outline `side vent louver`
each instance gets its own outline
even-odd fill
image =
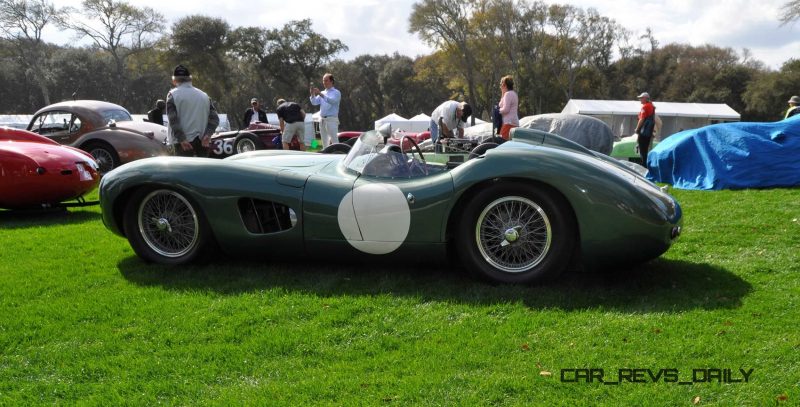
[[[273,233],[286,230],[291,228],[297,223],[296,215],[294,211],[285,205],[269,201],[247,198],[241,198],[238,203],[239,210],[244,224],[247,230],[252,233],[261,234]]]

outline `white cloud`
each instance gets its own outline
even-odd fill
[[[547,1],[551,3],[568,3],[585,9],[594,8],[602,15],[610,17],[639,37],[649,26],[661,45],[673,42],[695,45],[710,44],[732,48],[738,52],[747,47],[756,59],[761,60],[771,67],[778,68],[783,62],[800,54],[800,43],[793,40],[800,37],[800,24],[779,27],[780,8],[787,0],[724,0],[713,2],[705,0],[619,0],[612,1],[578,0]],[[325,0],[311,1],[276,0],[256,1],[230,0],[194,0],[190,2],[162,2],[156,8],[165,15],[171,24],[187,15],[199,14],[222,18],[234,27],[251,26],[277,28],[292,20],[312,18],[314,30],[328,37],[342,40],[350,49],[342,58],[349,59],[362,54],[391,54],[395,52],[411,56],[430,53],[431,49],[414,35],[408,33],[408,19],[415,0]],[[80,0],[54,0],[57,6],[80,6]],[[132,4],[139,6],[153,6],[152,2],[141,0],[128,0]],[[62,40],[48,39],[62,43],[67,42],[67,34],[54,34]]]

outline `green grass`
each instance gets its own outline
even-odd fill
[[[241,262],[229,259],[203,266],[170,268],[140,262],[124,240],[105,231],[97,207],[45,215],[23,215],[0,210],[0,405],[349,405],[693,405],[798,405],[800,394],[800,189],[713,192],[673,191],[685,210],[684,236],[660,258],[631,270],[610,270],[605,273],[578,273],[543,287],[491,286],[465,278],[460,269],[413,266],[383,268],[303,262]],[[749,383],[624,383],[617,385],[560,382],[561,369],[601,368],[613,379],[621,368],[678,369],[681,380],[690,380],[692,368],[731,368],[739,379],[738,368],[754,369]]]

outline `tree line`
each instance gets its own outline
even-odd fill
[[[706,45],[667,44],[662,46],[650,31],[637,37],[611,18],[599,14],[595,9],[520,0],[420,0],[412,6],[408,30],[432,46],[434,53],[413,58],[397,54],[366,54],[347,60],[338,57],[349,48],[339,39],[327,38],[314,31],[311,20],[292,21],[278,28],[234,27],[221,18],[189,14],[168,26],[165,17],[150,7],[136,7],[119,0],[84,0],[79,8],[58,9],[46,0],[0,0],[0,113],[30,113],[50,103],[72,99],[97,99],[118,103],[132,112],[144,113],[169,91],[172,68],[180,63],[190,67],[196,86],[206,91],[236,127],[251,97],[259,97],[270,110],[278,98],[297,101],[311,111],[308,101],[308,84],[318,84],[323,73],[332,72],[343,95],[340,113],[341,129],[363,130],[371,128],[374,121],[392,112],[408,117],[432,111],[442,100],[455,99],[470,102],[477,117],[488,119],[492,106],[499,100],[499,79],[506,74],[514,75],[522,115],[559,112],[570,98],[633,100],[639,92],[648,91],[656,101],[726,103],[742,114],[742,120],[763,121],[779,120],[790,96],[800,93],[800,60],[790,59],[775,71],[752,57],[749,51]],[[58,45],[42,40],[44,29],[58,29],[75,40],[73,44]]]

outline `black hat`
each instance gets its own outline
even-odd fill
[[[472,110],[470,105],[466,103],[464,103],[462,109],[462,114],[461,119],[463,122],[467,122],[467,118],[472,114]]]
[[[179,64],[175,67],[173,75],[175,77],[190,77],[191,75],[188,69],[184,66]]]

